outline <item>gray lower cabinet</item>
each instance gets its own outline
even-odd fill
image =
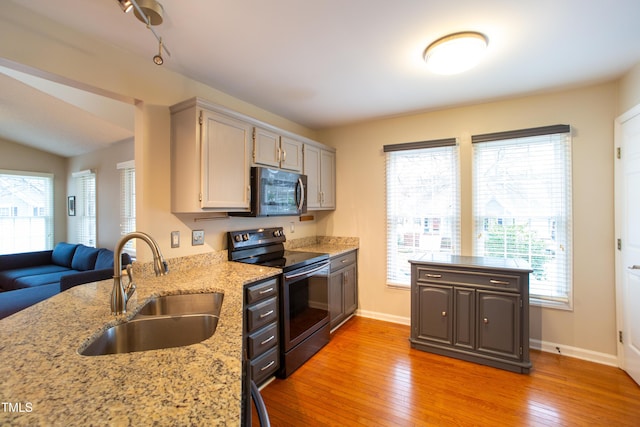
[[[330,316],[330,328],[334,329],[355,312],[357,308],[357,249],[347,253],[336,256],[330,259],[331,264],[330,268],[328,301]]]
[[[256,384],[260,384],[274,374],[280,366],[279,351],[279,317],[278,278],[273,278],[264,281],[245,286],[244,305],[244,350],[249,362],[249,368],[251,372],[251,378]]]
[[[412,261],[411,296],[411,346],[418,349],[522,373],[528,373],[531,367],[529,356],[529,267],[520,261],[456,256],[446,256]]]

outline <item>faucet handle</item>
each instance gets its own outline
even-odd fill
[[[129,279],[129,283],[128,286],[129,286],[134,283],[133,276],[132,264],[128,264],[126,267],[126,272]]]

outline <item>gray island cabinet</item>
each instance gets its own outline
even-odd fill
[[[411,346],[417,349],[520,373],[529,373],[531,366],[529,355],[529,275],[532,271],[527,263],[520,260],[446,255],[428,256],[411,261]]]

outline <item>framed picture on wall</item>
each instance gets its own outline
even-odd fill
[[[75,216],[76,214],[76,203],[75,196],[69,196],[68,199],[68,215],[71,216]]]

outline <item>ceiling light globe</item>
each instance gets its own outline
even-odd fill
[[[457,74],[469,70],[478,64],[483,57],[488,44],[488,39],[483,34],[475,32],[462,32],[445,36],[437,40],[428,46],[424,54],[424,58],[430,71],[437,74],[448,75]]]
[[[157,65],[162,65],[164,61],[163,60],[162,56],[158,54],[153,57],[153,62]]]

